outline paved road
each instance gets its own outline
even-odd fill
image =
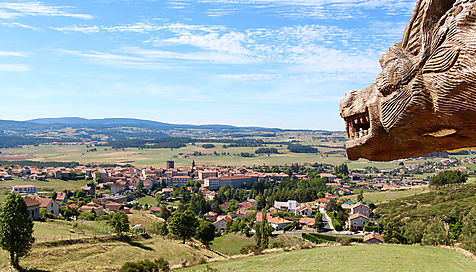
[[[332,230],[327,233],[332,234],[333,234],[337,233],[332,223],[332,221],[330,217],[329,217],[324,209],[320,207],[319,210],[322,216],[322,219],[324,224],[324,228],[327,229]]]

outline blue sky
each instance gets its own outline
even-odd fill
[[[22,120],[43,117],[75,116],[89,118],[122,117],[140,118],[173,123],[251,125],[286,128],[344,130],[344,125],[338,114],[338,102],[348,90],[362,88],[373,82],[380,69],[378,62],[380,54],[401,38],[416,1],[412,0],[173,0],[78,0],[69,1],[0,1],[0,69],[1,119]]]

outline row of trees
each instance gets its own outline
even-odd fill
[[[288,149],[290,152],[297,153],[319,153],[318,149],[311,146],[298,144],[290,144],[289,146],[288,144]]]
[[[438,188],[445,187],[451,185],[456,185],[466,183],[466,182],[468,178],[468,174],[462,172],[457,170],[447,170],[436,175],[431,178],[429,184],[430,186]]]
[[[440,218],[435,218],[429,222],[426,222],[422,220],[414,220],[404,224],[399,219],[387,220],[382,223],[383,233],[387,242],[394,243],[432,245],[453,245],[456,243],[461,243],[462,247],[476,254],[476,206],[463,218],[463,217],[456,219],[451,217],[447,220],[443,220]]]

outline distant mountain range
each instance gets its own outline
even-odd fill
[[[108,140],[141,139],[150,139],[168,137],[206,137],[211,136],[216,137],[238,135],[245,138],[251,134],[275,133],[283,130],[275,128],[249,127],[239,127],[228,125],[218,125],[214,124],[206,125],[174,124],[147,120],[128,118],[118,118],[88,119],[76,117],[62,117],[60,118],[41,118],[24,121],[0,120],[0,136],[11,136],[22,137],[66,139],[74,140],[87,141],[93,140],[100,141]]]
[[[59,118],[41,118],[29,120],[23,122],[45,125],[50,125],[59,126],[63,125],[72,126],[90,126],[95,127],[99,126],[104,127],[130,126],[135,127],[155,128],[170,129],[184,128],[187,129],[195,128],[204,129],[239,129],[269,131],[278,131],[282,129],[274,128],[252,127],[239,127],[228,125],[211,124],[205,125],[176,124],[174,124],[147,120],[130,118],[115,118],[93,119],[88,119],[77,117],[61,117]]]
[[[116,127],[125,127],[158,128],[167,130],[174,129],[191,129],[195,128],[200,129],[218,129],[243,130],[241,129],[250,130],[273,131],[279,131],[282,129],[274,128],[252,127],[239,127],[228,125],[211,124],[207,125],[174,124],[140,119],[128,118],[115,118],[93,119],[89,119],[77,117],[61,117],[59,118],[40,118],[24,121],[0,120],[0,129],[27,129],[29,128],[38,129],[46,127],[83,127],[88,128],[109,127],[107,128]]]
[[[61,118],[41,118],[24,121],[0,120],[0,147],[11,147],[52,142],[88,142],[93,141],[104,142],[130,140],[147,140],[174,137],[218,139],[216,138],[240,139],[261,137],[270,138],[275,137],[282,133],[307,130],[288,130],[276,128],[250,127],[239,127],[228,125],[221,125],[213,124],[205,125],[173,124],[147,120],[128,118],[118,118],[88,119],[76,117],[63,117]],[[311,132],[324,137],[343,137],[342,132],[316,131]]]

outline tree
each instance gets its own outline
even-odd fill
[[[468,174],[466,174],[458,170],[447,170],[436,175],[431,178],[429,184],[430,186],[438,188],[447,186],[448,185],[457,184],[461,184],[466,182],[468,178]]]
[[[76,198],[82,198],[86,196],[86,194],[84,190],[80,189],[80,190],[75,191],[74,196]]]
[[[268,247],[269,243],[269,237],[272,233],[272,228],[268,223],[266,216],[266,212],[264,211],[263,210],[262,215],[263,213],[262,222],[257,225],[256,230],[256,246],[264,249]]]
[[[423,245],[447,245],[449,241],[448,242],[448,238],[444,222],[439,219],[435,219],[427,225],[425,229],[421,240]]]
[[[129,223],[128,216],[123,212],[116,212],[111,219],[110,224],[113,229],[117,234],[122,235],[124,231],[125,232],[129,231]]]
[[[363,190],[360,190],[357,196],[357,201],[359,202],[363,202],[364,198],[363,194]]]
[[[470,251],[474,254],[476,254],[476,207],[473,207],[464,219],[463,221],[462,232],[459,238],[462,243],[463,247],[464,248]]]
[[[171,215],[171,213],[164,204],[163,206],[162,204],[161,209],[161,210],[159,214],[157,215],[161,218],[165,220],[167,220]]]
[[[39,214],[41,218],[46,218],[47,216],[47,209],[45,208],[40,208],[40,210]]]
[[[211,241],[213,241],[215,237],[215,229],[216,229],[214,224],[206,220],[200,220],[200,222],[196,231],[195,237],[205,245],[208,247]]]
[[[335,199],[333,198],[331,198],[328,202],[326,206],[326,211],[329,212],[335,211],[337,208],[337,204]]]
[[[28,213],[26,204],[21,196],[17,194],[9,194],[0,208],[0,245],[2,248],[10,253],[10,262],[15,268],[19,269],[19,258],[27,255],[30,251],[31,247],[35,240],[33,236],[33,222]]]
[[[324,225],[323,219],[322,218],[322,214],[319,212],[317,212],[315,216],[315,224],[314,222],[313,228],[317,229],[321,229]]]
[[[136,188],[138,192],[142,192],[144,188],[144,184],[142,180],[139,180],[137,183],[137,184]]]
[[[161,236],[166,236],[168,233],[167,223],[165,221],[161,221],[154,224],[150,230],[151,233],[157,234]]]
[[[71,217],[77,217],[79,214],[79,212],[77,208],[70,208],[68,207],[66,208],[62,206],[61,208],[60,206],[60,211],[64,218],[68,221],[69,221]]]
[[[409,244],[414,244],[421,243],[422,237],[423,239],[423,233],[426,227],[425,223],[420,220],[416,221],[416,220],[408,223],[403,227],[404,231],[403,237],[407,240],[405,241]]]
[[[342,164],[335,166],[335,170],[336,174],[344,175],[348,175],[349,173],[347,164]]]
[[[198,220],[196,216],[189,211],[182,212],[178,211],[173,214],[169,224],[169,228],[172,234],[182,239],[185,245],[185,240],[191,238],[195,234],[198,224]]]
[[[98,183],[101,181],[100,173],[98,172],[96,172],[94,176],[94,180],[97,184]]]

